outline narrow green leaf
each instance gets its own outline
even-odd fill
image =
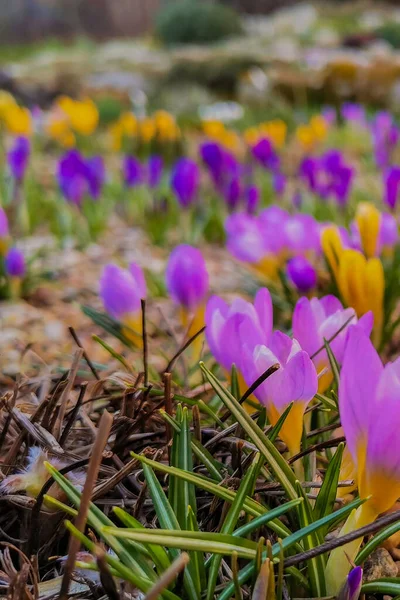
[[[324,406],[330,410],[337,411],[338,409],[337,404],[331,399],[325,395],[316,392],[315,397],[316,399],[321,402]]]
[[[179,468],[179,453],[180,439],[182,420],[182,405],[178,404],[176,408],[176,414],[175,419],[178,429],[174,430],[170,455],[170,464],[174,467]],[[169,477],[168,494],[168,499],[173,511],[175,515],[178,515],[179,491],[179,479],[172,475]]]
[[[141,531],[139,530],[125,529],[113,527],[104,528],[105,533],[110,534],[120,539],[126,539],[140,542],[157,544],[168,547],[172,549],[177,549],[199,551],[231,556],[234,551],[237,551],[240,557],[250,559],[255,559],[257,544],[248,540],[237,538],[231,535],[225,535],[217,533],[206,532],[176,531],[161,529],[145,530]]]
[[[146,547],[154,562],[157,568],[159,575],[168,568],[172,564],[165,550],[161,547],[150,544],[146,546]],[[145,529],[143,525],[135,518],[120,507],[113,507],[113,512],[126,527],[130,528]]]
[[[400,521],[397,521],[378,532],[367,542],[359,552],[355,560],[355,565],[361,565],[375,549],[379,546],[387,539],[392,535],[396,533],[400,530]]]
[[[254,458],[250,467],[247,471],[240,485],[235,498],[229,509],[227,514],[221,527],[221,534],[232,534],[237,522],[245,500],[248,495],[252,493],[251,487],[252,487],[254,480],[254,474],[257,470],[259,465],[259,457],[257,454]],[[208,574],[207,600],[212,600],[214,595],[215,588],[218,576],[218,572],[221,564],[221,557],[217,556],[212,556]]]
[[[308,569],[308,577],[310,581],[310,589],[313,597],[320,598],[326,595],[325,586],[325,577],[324,573],[325,569],[325,563],[324,558],[320,555],[307,561]],[[302,529],[305,529],[310,526],[313,522],[312,508],[303,488],[299,482],[297,482],[297,488],[299,496],[303,496],[304,501],[299,507],[298,513],[299,515],[299,521]],[[317,546],[321,543],[321,539],[317,532],[315,530],[303,538],[304,549],[309,550]]]
[[[189,553],[192,569],[192,576],[196,586],[197,586],[198,593],[200,596],[202,592],[206,587],[206,575],[204,561],[204,553],[196,551],[193,551]],[[188,516],[187,520],[188,530],[192,532],[199,532],[199,529],[197,521],[196,516],[190,505],[188,508]]]
[[[323,483],[317,497],[313,512],[314,520],[318,520],[328,514],[332,513],[337,495],[337,489],[340,473],[340,469],[344,447],[344,443],[340,443],[333,457],[328,466]]]
[[[303,498],[297,498],[286,503],[273,509],[262,515],[253,519],[247,523],[243,525],[234,531],[233,535],[239,537],[247,536],[254,531],[263,526],[264,526],[272,520],[276,518],[280,518],[284,514],[290,510],[298,506],[302,501],[303,503]]]
[[[362,584],[361,593],[364,594],[376,593],[384,595],[395,596],[400,594],[400,582],[398,578],[382,578],[374,581]]]
[[[180,527],[176,516],[158,480],[153,471],[147,464],[143,464],[143,471],[147,484],[150,495],[151,496],[156,514],[162,528],[169,530],[175,530],[180,531]],[[199,600],[196,587],[193,581],[189,570],[185,568],[184,575],[184,584],[186,592],[190,600]],[[175,560],[180,554],[173,545],[170,550],[170,555]],[[132,530],[120,530],[119,537],[130,539],[135,539],[132,537],[121,535],[124,532],[132,532]],[[148,530],[142,531],[136,530],[138,535],[144,535],[148,534]],[[147,542],[163,545],[165,544],[156,540]]]
[[[135,571],[141,576],[145,576],[154,581],[155,579],[155,573],[148,563],[145,557],[151,557],[145,547],[139,544],[127,544],[119,542],[116,538],[110,536],[104,538],[105,541],[125,565]],[[45,466],[53,478],[64,492],[69,500],[79,509],[81,494],[65,476],[61,475],[50,463],[44,462]],[[88,523],[92,527],[101,535],[101,531],[104,526],[110,526],[114,524],[95,504],[90,503],[88,514]]]
[[[131,451],[131,455],[142,463],[151,467],[164,473],[175,475],[191,482],[198,487],[228,502],[233,502],[236,494],[234,491],[217,484],[208,479],[194,473],[188,473],[152,460]],[[243,504],[243,509],[249,514],[253,516],[258,516],[265,513],[269,510],[251,498],[247,498]],[[281,537],[286,537],[292,533],[278,520],[270,521],[270,528],[274,531]]]
[[[268,439],[272,442],[274,442],[279,435],[281,429],[290,411],[293,406],[293,402],[287,406],[287,407],[279,418],[277,422],[268,433],[267,435]]]
[[[356,509],[364,503],[365,499],[357,499],[330,515],[327,515],[323,518],[313,522],[307,527],[301,529],[293,533],[284,539],[282,543],[284,550],[287,550],[295,544],[299,542],[305,537],[313,532],[331,525],[344,519],[351,511]],[[255,571],[255,562],[252,562],[242,569],[239,574],[239,581],[242,586],[248,579],[254,575]],[[218,600],[229,600],[234,592],[232,584],[229,584],[218,597]],[[279,545],[275,544],[272,549],[273,555],[274,557],[278,556],[280,549]]]
[[[131,569],[126,566],[118,559],[107,553],[105,555],[105,559],[110,566],[118,573],[120,577],[145,593],[149,591],[154,586],[154,581],[138,575]],[[66,521],[65,524],[66,529],[73,535],[78,538],[82,545],[86,547],[90,552],[95,553],[96,549],[96,544],[79,531],[70,521]],[[166,600],[179,600],[179,597],[167,590],[163,590],[162,595]]]
[[[337,388],[339,385],[340,375],[340,371],[338,363],[333,353],[329,342],[324,337],[324,343],[325,349],[327,353],[330,365],[334,378]]]
[[[229,410],[264,457],[280,483],[288,495],[289,499],[293,499],[297,498],[295,483],[295,477],[293,472],[285,460],[280,454],[273,444],[247,413],[244,409],[226,389],[221,384],[215,376],[205,367],[204,363],[200,363],[200,366],[207,379],[228,410]]]
[[[234,398],[239,401],[241,396],[238,378],[238,372],[235,364],[232,364],[231,373],[231,393]]]

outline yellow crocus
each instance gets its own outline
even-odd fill
[[[63,96],[58,99],[57,105],[65,114],[68,117],[71,127],[76,133],[87,136],[92,135],[98,126],[99,118],[99,113],[96,105],[89,97],[82,100],[74,100],[66,96]]]
[[[315,139],[314,134],[310,126],[305,124],[297,126],[296,133],[296,138],[299,143],[307,150],[311,149],[314,144]]]
[[[322,234],[322,246],[325,256],[335,278],[340,295],[347,306],[354,308],[358,317],[371,310],[374,316],[373,340],[376,346],[380,341],[383,322],[383,307],[385,283],[382,262],[377,258],[366,258],[360,251],[353,249],[343,249],[338,230],[334,227],[327,227]]]
[[[323,141],[326,137],[328,129],[328,125],[322,115],[314,115],[310,120],[309,126],[313,134],[316,141]]]
[[[362,246],[364,252],[367,257],[370,258],[376,255],[381,224],[381,212],[371,203],[367,202],[363,202],[358,205],[355,219],[358,227]]]
[[[145,143],[150,142],[154,137],[156,133],[156,126],[154,121],[151,117],[146,117],[140,121],[139,126],[139,132],[140,136]]]
[[[17,104],[14,98],[10,93],[3,90],[0,90],[0,118],[4,118],[6,114],[9,109],[15,107]]]
[[[260,132],[258,128],[256,127],[250,127],[245,130],[243,136],[246,143],[250,147],[256,144],[260,138]]]
[[[283,147],[286,139],[287,130],[287,126],[285,122],[280,119],[276,119],[274,120],[268,121],[260,125],[260,130],[262,134],[268,137],[274,146],[274,147],[279,149]]]
[[[225,125],[221,121],[213,120],[203,121],[203,130],[205,134],[209,137],[215,138],[217,139],[224,134],[225,130]]]
[[[13,134],[18,135],[28,136],[32,134],[32,122],[30,110],[26,108],[16,104],[8,107],[4,115],[4,119],[5,125],[8,131]]]

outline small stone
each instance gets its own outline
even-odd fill
[[[363,581],[368,582],[385,577],[396,577],[398,573],[398,569],[396,564],[388,551],[383,548],[378,548],[369,556],[364,565],[364,574]]]

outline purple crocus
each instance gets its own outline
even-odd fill
[[[242,187],[241,182],[239,177],[234,177],[224,186],[223,193],[224,199],[229,210],[233,210],[238,207],[242,197]]]
[[[256,212],[260,202],[261,194],[260,189],[255,185],[251,185],[245,189],[245,202],[247,213],[253,216]]]
[[[26,272],[26,265],[24,256],[21,250],[13,246],[8,252],[5,257],[5,270],[8,276],[19,279],[23,278]]]
[[[143,165],[141,163],[136,157],[130,156],[125,156],[123,163],[123,177],[126,187],[136,187],[144,183],[145,178]]]
[[[244,213],[239,212],[228,217],[225,222],[225,229],[227,236],[227,247],[229,252],[237,259],[245,262],[254,263],[258,263],[264,257],[267,252],[265,240],[262,228],[260,225],[260,221],[257,217]]]
[[[80,205],[84,196],[88,191],[87,168],[84,159],[78,150],[71,150],[64,154],[61,158],[58,164],[58,169],[57,176],[59,185],[62,193],[69,203],[70,202],[78,206]]]
[[[198,165],[194,161],[189,158],[183,157],[176,162],[173,169],[171,179],[171,186],[177,198],[180,205],[184,208],[186,208],[192,204],[196,199],[200,182],[200,173]]]
[[[258,345],[252,349],[244,340],[240,349],[243,354],[243,373],[245,381],[249,386],[274,365],[278,365],[278,370],[268,377],[255,391],[255,396],[266,408],[268,417],[272,425],[276,424],[281,415],[291,402],[295,403],[278,434],[287,445],[292,456],[300,450],[300,443],[303,431],[303,418],[305,409],[317,392],[318,384],[316,369],[307,352],[302,349],[297,341],[276,330],[272,335],[267,345]]]
[[[289,279],[299,292],[306,293],[315,288],[317,280],[316,270],[308,260],[302,256],[296,256],[288,261],[287,266],[287,274]]]
[[[392,210],[394,210],[396,206],[398,200],[400,188],[400,166],[391,166],[386,169],[384,176],[384,200],[388,207]]]
[[[266,169],[270,170],[274,170],[279,168],[279,158],[274,149],[271,141],[267,138],[261,138],[251,149],[252,154],[256,161]]]
[[[147,165],[147,181],[149,186],[152,190],[158,187],[160,183],[162,177],[163,171],[163,160],[161,156],[157,155],[152,155],[149,159]]]
[[[221,298],[217,296],[212,296],[207,303],[206,312],[206,338],[211,351],[217,362],[229,373],[233,364],[242,371],[242,348],[245,343],[251,351],[259,344],[268,344],[272,334],[273,322],[273,308],[270,293],[265,287],[257,292],[253,304],[241,298],[237,298],[229,305]]]
[[[284,174],[278,171],[275,171],[272,178],[273,188],[274,191],[277,196],[281,196],[284,194],[287,182]]]
[[[366,124],[366,119],[365,108],[361,105],[357,103],[349,102],[344,102],[341,107],[341,114],[344,120],[353,124],[361,125],[362,126]]]
[[[380,228],[378,242],[378,252],[391,250],[398,242],[399,238],[399,234],[397,221],[394,215],[386,213],[382,213],[381,216]]]
[[[166,283],[168,292],[174,302],[182,307],[185,311],[190,312],[195,310],[203,304],[207,295],[209,287],[209,279],[205,261],[200,251],[189,245],[184,244],[178,246],[171,252],[166,269]]]
[[[319,224],[312,215],[303,214],[299,214],[291,216],[285,220],[282,230],[280,234],[287,250],[292,254],[303,254],[309,251],[319,253],[321,248],[320,237],[320,231]]]
[[[100,295],[105,309],[108,314],[119,321],[123,322],[135,315],[135,318],[141,310],[141,299],[146,298],[146,285],[142,269],[137,265],[132,263],[128,269],[124,269],[114,264],[109,264],[104,267],[100,280]]]
[[[371,124],[371,131],[375,160],[378,168],[382,169],[387,167],[391,164],[392,154],[399,140],[400,132],[394,121],[393,116],[388,111],[382,111],[377,113]]]
[[[326,391],[332,380],[332,374],[328,357],[324,348],[324,340],[331,340],[330,345],[333,353],[339,365],[342,364],[347,340],[348,326],[354,324],[361,328],[370,336],[373,323],[373,317],[371,312],[367,313],[358,320],[353,308],[344,309],[340,301],[332,294],[319,299],[314,297],[310,300],[305,297],[301,297],[296,304],[293,314],[292,324],[294,337],[298,340],[302,348],[312,357],[317,370],[321,375],[319,385],[320,392]]]
[[[358,600],[361,590],[363,575],[363,571],[361,567],[357,566],[350,571],[348,575],[345,583],[341,589],[337,597],[337,600]]]
[[[2,207],[0,205],[0,240],[3,240],[9,237],[9,226],[8,219],[6,213]]]
[[[105,167],[103,158],[99,156],[94,156],[86,160],[86,176],[88,184],[88,189],[89,193],[94,200],[97,200],[100,196],[103,186],[105,182]]]
[[[23,180],[29,160],[30,152],[30,142],[28,138],[24,137],[17,137],[7,156],[7,160],[10,171],[13,177],[17,182],[21,182]]]

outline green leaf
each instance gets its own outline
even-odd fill
[[[313,510],[314,520],[320,519],[326,515],[332,513],[337,495],[337,488],[339,480],[342,457],[344,448],[344,444],[340,443],[333,457],[328,466],[323,483],[318,494],[316,502]]]
[[[400,530],[400,521],[397,521],[378,532],[367,542],[359,552],[355,560],[355,565],[361,565],[375,549],[379,546],[387,539],[392,535],[396,533]]]
[[[218,533],[206,532],[195,532],[180,530],[158,529],[148,529],[143,531],[128,529],[124,529],[113,527],[105,527],[105,533],[110,534],[120,539],[126,539],[146,543],[158,544],[173,549],[192,550],[231,556],[236,550],[241,558],[254,559],[256,555],[257,544],[248,540]]]
[[[241,396],[238,378],[238,372],[235,364],[232,364],[231,373],[231,393],[234,398],[239,401]]]
[[[321,402],[324,406],[330,410],[332,410],[337,411],[338,409],[337,404],[331,399],[325,395],[316,392],[315,397],[316,399]]]
[[[92,320],[95,324],[99,326],[105,331],[113,336],[122,342],[126,346],[131,349],[134,349],[135,347],[131,341],[122,333],[122,327],[120,323],[105,313],[102,313],[88,306],[84,305],[85,306],[81,306],[82,312]],[[136,334],[140,340],[142,338],[136,333]]]
[[[302,501],[303,503],[303,498],[297,498],[275,508],[268,511],[268,512],[253,519],[236,530],[233,533],[234,536],[241,537],[246,536],[261,527],[264,526],[272,520],[280,517],[287,512],[293,508],[297,507]]]
[[[291,534],[282,541],[283,550],[287,550],[299,542],[305,537],[315,531],[321,528],[326,528],[334,523],[343,520],[351,511],[356,509],[364,503],[365,499],[357,499],[330,515],[327,515],[323,518],[313,522],[307,527],[301,529]],[[255,571],[255,562],[252,562],[242,569],[239,574],[239,580],[242,585],[251,577],[252,577]],[[229,584],[219,596],[217,600],[229,600],[234,592],[233,585]],[[273,557],[277,557],[280,551],[280,544],[275,544],[272,548]]]
[[[175,530],[180,531],[180,526],[176,516],[158,480],[153,471],[147,464],[143,464],[143,471],[158,519],[162,528],[169,530]],[[190,600],[200,600],[195,586],[190,571],[186,568],[184,572],[184,584],[186,592]],[[171,557],[174,559],[178,557],[180,553],[174,549],[180,546],[172,546],[170,552]],[[137,529],[137,534],[148,534],[147,530],[139,532]],[[163,543],[156,540],[149,542],[162,545]],[[119,530],[120,532],[132,532],[132,530]],[[117,537],[128,537],[128,539],[134,539],[120,534]]]
[[[235,498],[229,509],[227,514],[221,527],[221,534],[231,534],[235,527],[239,517],[245,500],[248,495],[252,493],[252,488],[254,480],[254,475],[257,471],[259,466],[259,457],[257,454],[254,458],[250,467],[247,471],[240,485]],[[208,574],[207,600],[212,600],[213,598],[219,570],[221,563],[221,557],[217,556],[212,556]]]
[[[361,593],[363,594],[376,593],[380,594],[385,595],[395,596],[400,594],[400,580],[397,578],[383,578],[370,582],[362,584]]]
[[[263,456],[290,499],[297,498],[294,473],[280,454],[273,444],[242,407],[229,392],[225,389],[214,375],[205,367],[204,363],[200,363],[200,366],[207,379],[226,407],[242,427],[248,436]]]
[[[174,467],[179,468],[179,444],[182,421],[182,405],[178,404],[176,408],[176,413],[175,420],[178,428],[174,430],[172,443],[170,457],[170,464]],[[179,502],[178,491],[179,481],[176,476],[171,475],[169,478],[168,493],[168,499],[174,513],[176,516],[178,513],[178,500]]]
[[[198,593],[200,596],[202,592],[206,587],[206,576],[204,558],[203,552],[193,551],[189,553],[192,569],[192,576],[195,583],[197,587]],[[187,520],[188,530],[192,532],[198,532],[199,529],[197,521],[196,516],[191,507],[189,505],[188,510],[188,515]]]
[[[330,343],[324,337],[324,343],[325,349],[327,353],[330,365],[334,378],[337,388],[339,385],[340,375],[340,371],[338,363],[334,355],[330,346]]]
[[[120,577],[145,593],[149,591],[154,586],[154,581],[137,575],[133,569],[127,567],[118,559],[107,553],[105,555],[105,559],[110,566],[117,572]],[[90,552],[95,553],[96,549],[96,544],[78,530],[70,521],[66,521],[65,524],[66,529],[73,535],[78,538],[82,545],[86,547]],[[163,590],[162,595],[166,600],[179,600],[179,597],[167,590]],[[105,534],[104,539],[108,538]]]
[[[172,564],[165,550],[161,547],[149,544],[146,547],[154,562],[160,575],[164,571]],[[141,530],[145,529],[143,525],[135,518],[120,507],[113,507],[113,512],[126,527],[131,528],[136,528]]]
[[[227,470],[225,466],[214,458],[211,454],[197,439],[192,437],[191,442],[192,451],[198,459],[200,463],[204,464],[213,479],[217,481],[222,481],[223,477],[222,473]],[[171,427],[175,431],[179,433],[180,431],[180,427],[174,418],[167,414],[164,410],[160,410],[160,413],[163,418]],[[172,451],[171,453],[171,464],[176,467],[176,462],[172,460]]]
[[[151,557],[145,547],[139,544],[129,544],[121,543],[115,538],[108,536],[103,539],[113,550],[122,562],[128,567],[137,572],[138,576],[145,576],[154,581],[156,574],[145,559]],[[53,478],[64,492],[69,500],[75,504],[79,509],[81,494],[65,476],[61,475],[49,462],[44,462],[45,466]],[[88,523],[92,527],[101,535],[101,531],[104,526],[113,525],[113,523],[95,504],[90,503],[88,514]]]
[[[276,423],[268,433],[267,435],[268,439],[272,442],[274,442],[279,435],[281,429],[285,421],[293,406],[293,402],[287,406],[287,407],[281,415]]]
[[[142,463],[162,472],[171,475],[175,475],[191,482],[198,487],[228,502],[233,502],[236,494],[234,491],[216,484],[209,479],[194,473],[188,473],[178,469],[157,462],[140,455],[131,452],[131,455]],[[243,504],[243,509],[249,514],[253,516],[258,516],[265,513],[269,510],[251,498],[246,498]],[[270,528],[274,531],[281,537],[287,537],[291,532],[279,521],[270,521]]]
[[[324,559],[321,555],[307,560],[308,570],[308,576],[310,583],[310,589],[313,597],[320,598],[326,595],[325,586],[325,577],[324,573],[325,569],[325,563]],[[312,508],[303,488],[299,482],[297,482],[298,495],[303,497],[304,501],[299,508],[299,521],[302,529],[305,529],[313,523],[313,519]],[[309,550],[318,546],[321,542],[321,538],[316,531],[312,531],[309,535],[304,536],[303,541],[304,549]]]

